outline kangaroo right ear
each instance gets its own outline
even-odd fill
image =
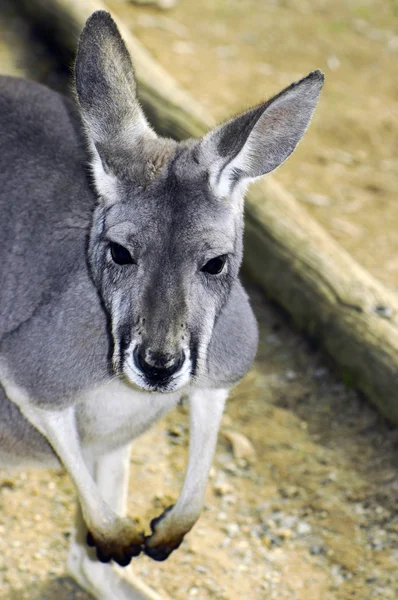
[[[75,65],[75,83],[77,99],[94,158],[93,165],[94,179],[98,192],[110,200],[115,196],[116,177],[122,174],[127,162],[131,161],[135,156],[140,156],[144,139],[155,139],[156,135],[147,123],[137,99],[134,72],[129,53],[115,23],[108,12],[96,10],[87,21],[81,35]]]
[[[210,185],[217,197],[235,199],[241,207],[244,189],[249,182],[270,172],[282,164],[293,151],[308,127],[322,88],[324,76],[320,71],[314,71],[304,78],[290,86],[266,102],[219,126],[204,137],[201,144],[201,159],[208,168]]]

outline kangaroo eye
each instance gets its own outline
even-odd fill
[[[115,242],[110,242],[109,246],[111,255],[114,262],[119,265],[136,264],[130,253],[126,248],[119,244]]]
[[[221,273],[223,269],[226,262],[227,256],[225,255],[221,255],[209,260],[200,270],[211,275],[216,275]]]

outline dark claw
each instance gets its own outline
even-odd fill
[[[104,554],[98,547],[96,551],[96,552],[98,560],[102,563],[109,563],[111,559],[111,558],[108,554]]]
[[[167,513],[171,511],[174,507],[174,505],[171,505],[165,509],[159,516],[153,519],[152,520],[150,523],[152,534],[155,533],[156,527],[159,522],[165,517]]]
[[[166,560],[174,550],[176,550],[181,544],[183,540],[183,536],[180,540],[174,541],[166,545],[157,547],[150,547],[148,544],[152,536],[148,536],[145,538],[145,542],[143,550],[146,555],[156,561],[162,562]],[[157,525],[166,515],[169,512],[173,509],[174,505],[171,505],[164,510],[160,515],[152,520],[150,524],[152,535],[155,534]]]
[[[98,560],[103,563],[108,563],[112,560],[124,568],[130,564],[132,557],[137,557],[143,549],[143,543],[136,543],[124,548],[120,548],[112,550],[111,548],[107,549],[103,547],[98,547],[92,534],[88,531],[86,540],[88,546],[96,548],[96,555]],[[142,539],[144,542],[144,536],[142,532]]]
[[[178,549],[184,539],[182,537],[178,542],[164,546],[160,547],[150,547],[145,543],[144,552],[147,556],[153,559],[153,560],[161,562],[166,560],[171,554],[174,550]],[[150,540],[150,536],[146,538],[145,542],[147,542]]]
[[[171,550],[169,547],[163,548],[152,548],[145,546],[144,551],[145,554],[149,557],[156,561],[157,561],[161,562],[166,560],[170,555],[175,548],[171,548]]]
[[[125,567],[129,565],[131,561],[131,556],[128,555],[124,555],[122,558],[116,561],[121,567]],[[135,555],[133,556],[138,556],[136,555]]]
[[[143,548],[143,545],[132,545],[134,546],[130,546],[127,552],[130,557],[130,558],[139,556]]]

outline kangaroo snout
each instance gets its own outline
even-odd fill
[[[164,354],[157,352],[153,352],[142,345],[137,345],[133,353],[133,358],[136,368],[145,376],[149,383],[153,385],[165,383],[176,373],[181,369],[185,360],[185,352],[182,350],[174,354]]]

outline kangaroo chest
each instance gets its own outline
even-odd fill
[[[79,435],[83,445],[96,447],[100,453],[114,447],[126,444],[140,435],[169,411],[176,406],[181,396],[181,392],[170,394],[160,394],[137,391],[118,381],[114,381],[95,388],[84,394],[77,403],[77,416]]]

